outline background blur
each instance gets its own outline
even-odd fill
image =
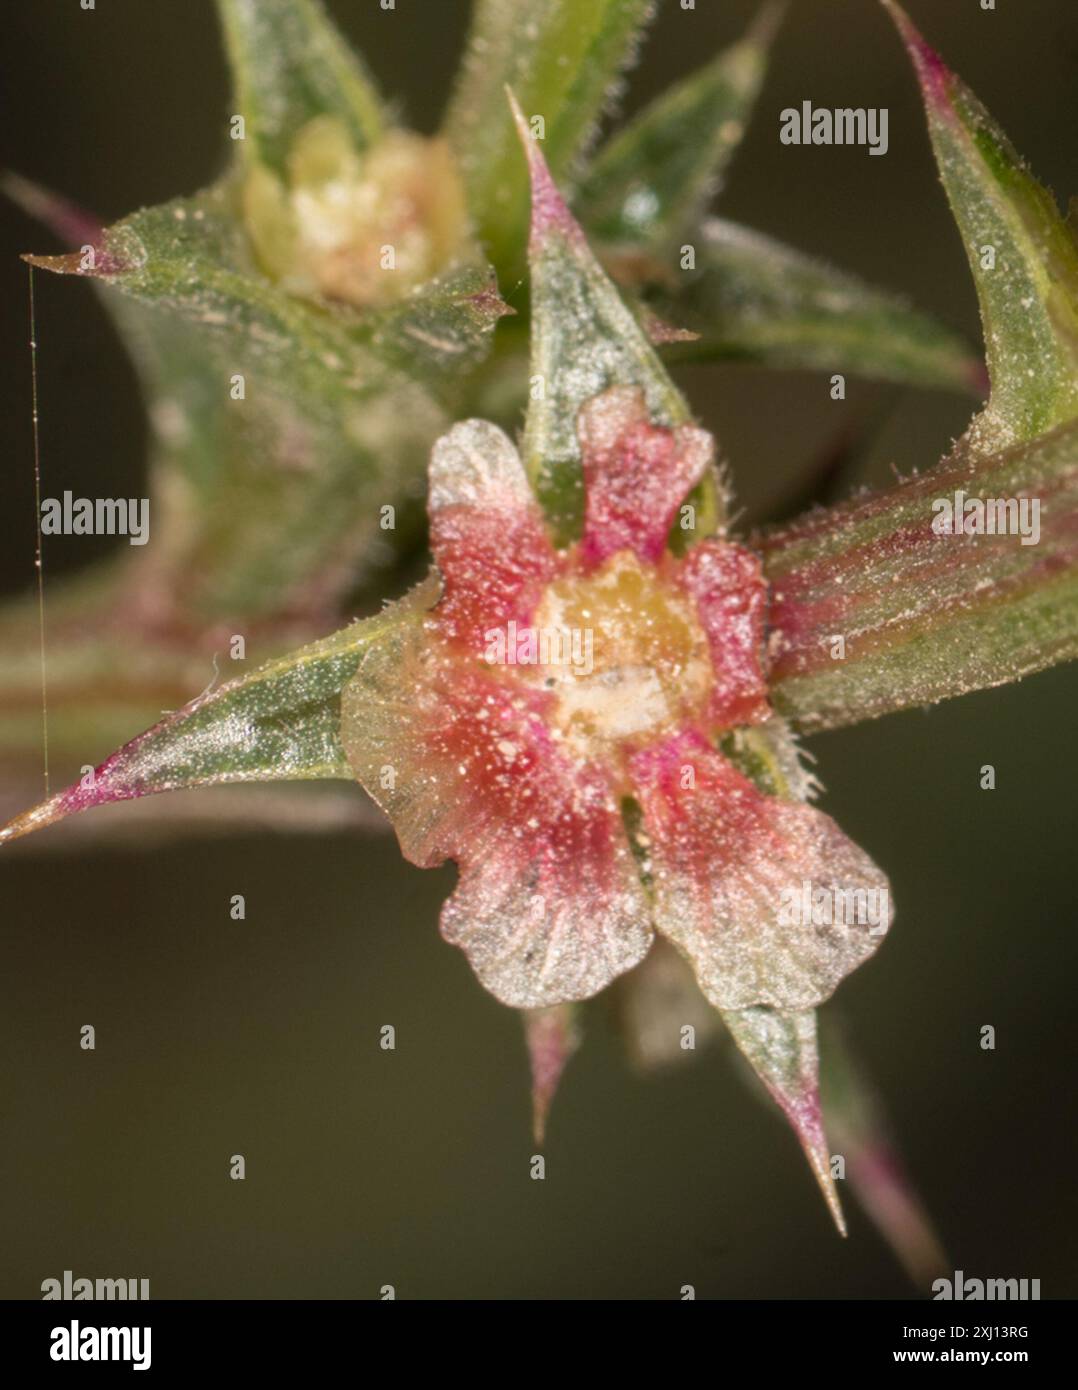
[[[912,1287],[850,1198],[851,1239],[838,1240],[792,1136],[716,1047],[675,1074],[641,1079],[625,1066],[607,1006],[589,1006],[586,1045],[568,1070],[547,1137],[547,1181],[531,1182],[527,1067],[518,1019],[484,993],[435,927],[453,872],[411,869],[388,836],[213,836],[180,842],[59,850],[46,836],[1,856],[0,1066],[5,1071],[0,1296],[35,1298],[48,1275],[149,1277],[153,1297],[374,1297],[389,1282],[401,1297],[675,1297],[686,1282],[702,1297],[908,1297]],[[882,1089],[904,1151],[955,1265],[970,1275],[1041,1278],[1043,1297],[1075,1296],[1074,863],[1072,725],[1078,669],[813,740],[829,812],[891,873],[899,920],[880,954],[839,990],[846,1030]],[[873,0],[794,0],[755,119],[720,202],[723,213],[899,290],[979,342],[972,283],[935,174],[911,69],[889,22]],[[0,162],[112,219],[210,182],[225,155],[228,84],[210,0],[102,0],[88,13],[74,0],[10,0],[5,8]],[[727,367],[684,374],[694,406],[723,443],[750,524],[779,509],[852,418],[871,441],[849,483],[932,464],[970,418],[969,400],[849,380],[846,407],[830,402],[824,377]],[[993,14],[973,0],[909,0],[913,17],[988,105],[1041,178],[1063,198],[1078,187],[1078,13],[1072,0],[1002,0]],[[70,487],[115,496],[139,493],[146,435],[131,369],[88,285],[37,274],[43,473],[49,495]],[[48,234],[6,206],[0,229],[6,407],[0,414],[0,585],[12,594],[31,584],[34,530],[24,251],[57,249]],[[403,0],[388,14],[373,0],[331,0],[330,8],[414,126],[433,129],[463,37],[467,0]],[[742,32],[755,8],[744,0],[699,0],[694,13],[666,0],[630,90],[629,110]],[[890,152],[780,146],[779,110],[802,102],[890,108]],[[50,542],[48,575],[87,561],[108,539]],[[229,920],[231,894],[246,894],[247,922]],[[231,1154],[246,1155],[246,1182],[228,1179]],[[379,1050],[378,1028],[396,1026],[397,1051]],[[97,1051],[77,1047],[82,1024],[96,1025]],[[979,790],[981,764],[997,767],[997,790]],[[995,1052],[978,1047],[984,1023],[997,1029]]]

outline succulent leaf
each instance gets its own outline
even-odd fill
[[[987,412],[973,427],[973,443],[989,451],[1031,439],[1078,415],[1078,243],[1049,192],[1034,179],[1006,136],[971,91],[929,47],[895,0],[883,0],[909,49],[922,88],[934,152],[978,290],[992,391]]]
[[[168,791],[227,783],[346,779],[352,776],[340,742],[340,691],[353,674],[367,646],[392,628],[417,623],[435,595],[426,584],[379,615],[360,622],[201,695],[119,749],[87,777],[0,828],[0,844],[94,806]]]
[[[805,731],[831,728],[1009,681],[1078,655],[1078,423],[1070,423],[1030,443],[1019,444],[990,457],[979,454],[967,438],[942,464],[885,492],[815,513],[759,539],[772,594],[772,698],[776,708]],[[1006,509],[1008,534],[976,533],[977,502],[992,509],[997,500]],[[1024,514],[1027,534],[1017,534]],[[932,529],[949,521],[954,530]]]
[[[516,92],[527,119],[542,118],[544,150],[556,178],[571,179],[577,159],[591,138],[620,75],[634,54],[636,41],[654,10],[653,0],[534,0],[523,10],[517,0],[476,0],[468,49],[444,127],[459,162],[476,231],[504,284],[511,284],[523,271],[527,226],[527,176],[520,162],[512,120],[503,96],[506,85]]]
[[[646,333],[599,264],[551,178],[544,158],[517,106],[518,124],[531,175],[532,215],[529,254],[532,305],[531,390],[523,443],[525,466],[558,536],[564,540],[578,534],[582,516],[583,488],[578,423],[580,407],[612,385],[642,387],[650,416],[657,422],[674,428],[691,420],[688,407],[660,361]],[[716,525],[720,503],[713,475],[693,494],[700,503],[698,529],[702,534]]]
[[[326,14],[319,0],[217,0],[233,78],[236,112],[245,118],[245,136],[235,142],[246,160],[260,162],[284,174],[296,132],[314,119],[329,117],[342,122],[358,150],[374,144],[383,132],[385,118],[378,95],[362,63]]]
[[[574,202],[575,210],[592,237],[609,244],[631,246],[661,257],[695,225],[741,138],[764,75],[768,45],[778,14],[777,7],[770,5],[744,39],[720,52],[709,64],[669,88],[603,146],[591,162]]]
[[[695,249],[696,272],[672,272],[684,276],[684,287],[671,280],[655,286],[650,299],[659,313],[695,332],[696,337],[664,353],[668,360],[742,360],[777,367],[838,371],[905,383],[976,392],[983,388],[983,366],[959,338],[894,294],[871,287],[859,279],[766,236],[713,217],[688,239]]]

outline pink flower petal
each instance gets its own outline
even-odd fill
[[[891,919],[887,879],[825,814],[806,804],[765,796],[697,733],[686,732],[639,752],[631,761],[631,775],[643,814],[657,929],[688,955],[705,996],[719,1009],[734,1010],[764,1005],[787,1010],[811,1008],[829,996],[843,977],[874,952]]]
[[[585,485],[585,527],[581,553],[586,564],[594,566],[619,550],[632,549],[644,561],[655,563],[661,557],[676,511],[688,492],[700,481],[713,458],[713,440],[706,431],[687,425],[671,429],[650,423],[643,389],[619,385],[587,401],[579,412],[578,426]]]
[[[526,622],[544,584],[553,577],[558,562],[514,444],[499,428],[482,420],[470,420],[458,424],[436,442],[431,455],[429,507],[432,551],[443,579],[444,594],[436,614],[446,633],[480,651],[485,631],[512,620]]]
[[[643,958],[652,939],[647,903],[622,824],[620,808],[604,773],[593,765],[567,758],[553,741],[546,724],[550,695],[463,665],[449,646],[427,631],[396,634],[369,650],[342,698],[342,739],[353,771],[393,821],[405,856],[425,868],[451,857],[461,867],[460,882],[441,914],[443,936],[463,948],[482,983],[503,1003],[525,1010],[591,997]]]
[[[721,730],[765,721],[770,715],[767,685],[762,666],[767,605],[767,591],[759,558],[742,546],[711,539],[692,547],[677,569],[677,582],[694,598],[700,621],[708,637],[715,680],[709,710],[712,725]]]

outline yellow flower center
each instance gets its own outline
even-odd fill
[[[548,587],[534,619],[542,660],[535,668],[535,678],[556,695],[555,726],[576,751],[586,757],[602,757],[623,741],[648,739],[669,733],[702,709],[712,680],[708,643],[689,599],[630,550],[613,555],[593,575],[565,577]]]

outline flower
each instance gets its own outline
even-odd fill
[[[465,951],[480,981],[503,1003],[528,1011],[588,998],[643,961],[658,933],[686,957],[707,1000],[719,1010],[810,1010],[877,947],[891,914],[789,912],[791,903],[889,903],[885,877],[827,816],[801,799],[809,789],[785,729],[768,704],[765,664],[768,593],[757,556],[723,537],[705,538],[678,556],[666,544],[684,499],[713,464],[713,440],[701,428],[653,424],[640,388],[617,385],[586,402],[577,421],[585,490],[583,535],[564,549],[554,547],[514,445],[498,427],[478,419],[459,423],[434,445],[430,466],[431,545],[442,596],[420,623],[396,626],[365,652],[342,703],[342,740],[355,775],[393,821],[405,857],[425,868],[456,860],[461,880],[441,913],[442,936]],[[785,795],[767,794],[737,763],[738,731],[750,731],[784,776]]]
[[[330,116],[319,116],[304,125],[293,138],[287,159],[287,182],[259,162],[247,173],[242,190],[243,217],[263,270],[289,292],[304,297],[319,297],[360,308],[383,306],[401,298],[466,253],[467,241],[463,193],[444,139],[424,139],[404,130],[392,130],[363,155],[356,150],[345,124]]]

